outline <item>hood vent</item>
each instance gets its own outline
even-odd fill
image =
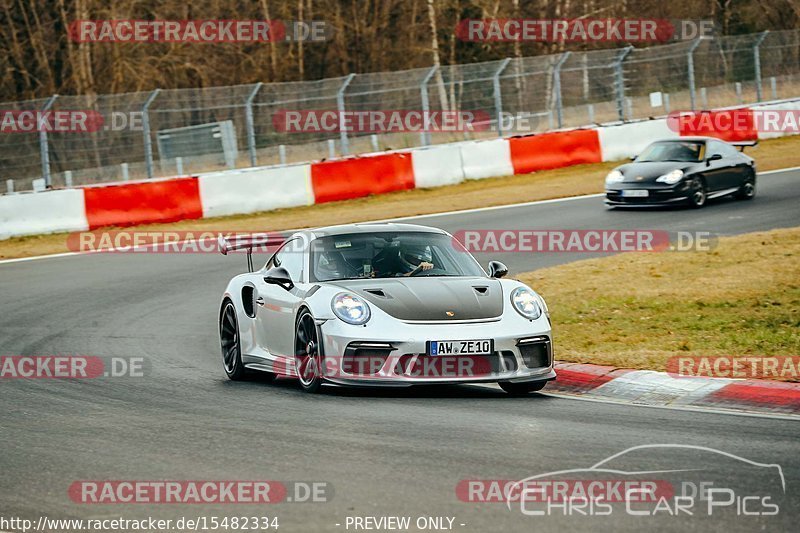
[[[384,292],[382,289],[364,289],[364,292],[383,298],[388,298],[388,297]]]
[[[488,291],[488,287],[486,286],[473,286],[474,290],[480,295],[486,295]]]

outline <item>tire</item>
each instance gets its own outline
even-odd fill
[[[690,206],[697,209],[701,208],[706,204],[707,198],[707,191],[705,183],[702,178],[695,178],[692,183],[689,199]]]
[[[303,309],[299,314],[296,322],[295,335],[295,367],[301,387],[308,393],[318,393],[322,384],[322,360],[318,332],[314,319],[308,309]]]
[[[499,385],[506,393],[516,396],[520,396],[528,394],[532,392],[537,392],[542,390],[546,386],[547,382],[545,381],[533,381],[529,382],[523,382],[519,383],[507,382],[500,382]]]
[[[755,175],[750,175],[752,176],[748,177],[739,190],[735,195],[735,198],[739,200],[751,200],[755,197],[756,193],[756,182]]]
[[[230,380],[237,381],[245,379],[246,373],[241,357],[241,347],[235,307],[232,301],[226,300],[222,307],[220,315],[220,340],[223,363],[223,367],[227,376]]]

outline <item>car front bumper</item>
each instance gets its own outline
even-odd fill
[[[688,180],[683,180],[674,186],[658,185],[638,185],[635,183],[623,183],[613,187],[606,187],[605,192],[605,204],[611,206],[659,206],[677,204],[688,201],[690,196],[690,188]],[[625,196],[625,192],[632,190],[648,190],[648,196],[644,197],[635,197]]]
[[[500,320],[450,323],[414,323],[398,321],[388,330],[347,325],[338,320],[328,320],[319,324],[323,345],[325,377],[326,382],[342,385],[387,386],[403,386],[429,384],[483,383],[547,381],[554,379],[552,339],[549,322],[544,316],[535,321],[514,317]],[[471,356],[467,355],[437,356],[427,355],[428,341],[456,341],[492,339],[494,351],[491,355]]]

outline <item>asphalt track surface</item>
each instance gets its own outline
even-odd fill
[[[451,516],[458,531],[642,530],[773,531],[796,530],[800,479],[800,423],[791,420],[599,403],[542,395],[511,399],[494,386],[467,386],[417,390],[331,389],[320,395],[306,395],[289,379],[273,383],[228,381],[222,372],[216,328],[219,297],[228,279],[245,268],[243,256],[198,255],[113,254],[65,257],[0,264],[0,353],[7,355],[78,354],[125,357],[144,356],[149,364],[145,378],[103,378],[82,381],[6,380],[0,382],[0,517],[116,518],[277,515],[282,531],[344,531],[347,516]],[[629,517],[622,511],[603,517],[528,516],[497,503],[464,503],[456,497],[455,487],[461,479],[517,479],[558,470],[584,468],[635,445],[674,443],[710,447],[761,463],[780,464],[786,479],[786,494],[777,517],[754,517],[719,511],[710,519],[698,516]],[[597,197],[419,218],[419,222],[450,230],[517,228],[623,228],[707,231],[724,235],[800,225],[800,170],[763,175],[755,202],[717,201],[700,210],[607,211]],[[283,503],[272,505],[77,505],[68,498],[67,489],[74,480],[237,480],[325,481],[332,485],[334,497],[327,503]],[[775,474],[768,468],[740,469],[717,456],[691,452],[682,468],[717,468],[717,485],[737,485],[756,494]],[[565,254],[499,254],[515,273],[574,260],[585,256]],[[639,470],[653,469],[660,456],[654,453],[629,463]]]

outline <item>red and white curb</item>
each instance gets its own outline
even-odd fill
[[[615,367],[589,364],[567,363],[558,363],[554,366],[559,377],[548,385],[546,392],[560,393],[599,400],[607,400],[641,405],[686,408],[707,408],[780,414],[800,415],[800,383],[722,378],[688,377],[675,376],[662,372],[642,370],[619,369]]]

